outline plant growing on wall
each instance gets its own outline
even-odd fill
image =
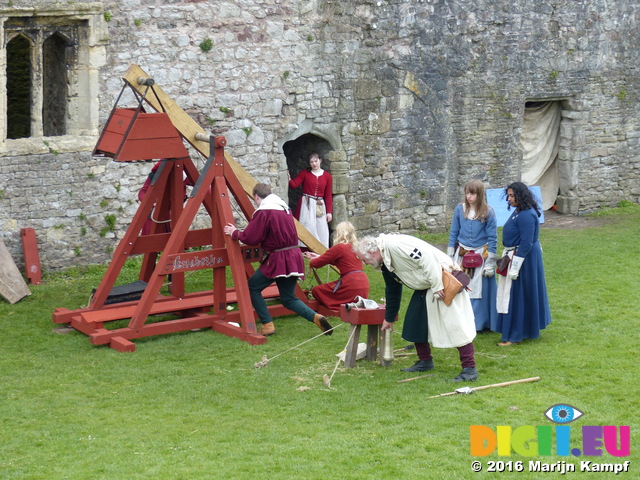
[[[116,216],[112,214],[107,214],[104,218],[106,225],[100,232],[100,236],[103,237],[109,232],[115,232]]]
[[[211,50],[213,46],[213,42],[210,38],[206,37],[199,45],[200,49],[204,52],[207,52]]]

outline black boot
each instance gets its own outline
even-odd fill
[[[476,367],[464,367],[459,375],[452,379],[453,382],[471,381],[475,381],[478,377],[478,373]]]
[[[405,369],[401,369],[401,371],[408,372],[419,372],[432,370],[434,369],[433,358],[428,360],[418,360],[414,365],[410,367]]]

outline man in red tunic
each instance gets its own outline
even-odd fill
[[[232,223],[223,228],[225,234],[248,245],[260,245],[267,255],[260,266],[248,281],[249,290],[252,304],[261,322],[259,333],[264,336],[275,334],[275,328],[265,300],[261,292],[275,281],[278,287],[282,303],[285,307],[317,325],[327,335],[332,334],[332,328],[326,318],[311,309],[294,294],[298,277],[304,277],[304,261],[298,243],[298,237],[291,209],[281,198],[272,193],[269,185],[258,183],[253,190],[253,197],[257,207],[245,230],[240,232]]]

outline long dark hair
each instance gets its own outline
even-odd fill
[[[520,211],[532,208],[534,209],[539,217],[541,216],[541,210],[528,187],[523,182],[513,182],[505,188],[505,197],[510,188],[513,192],[517,204],[516,211]],[[512,208],[510,204],[508,204],[508,209]]]

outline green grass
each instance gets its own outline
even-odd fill
[[[612,216],[605,226],[580,230],[543,229],[541,233],[553,321],[540,338],[506,350],[495,345],[500,338],[496,333],[483,334],[475,340],[480,377],[476,386],[540,376],[539,382],[433,399],[426,398],[460,386],[449,382],[460,370],[456,349],[434,349],[435,368],[433,376],[403,384],[396,381],[411,375],[398,372],[415,361],[415,357],[398,357],[389,368],[361,360],[354,369],[337,369],[328,390],[322,377],[333,372],[336,356],[347,343],[348,327],[341,327],[330,337],[321,337],[274,359],[264,368],[254,369],[264,353],[271,358],[318,334],[317,328],[295,316],[276,319],[277,334],[258,347],[210,331],[188,332],[136,340],[136,352],[127,354],[92,345],[83,333],[52,334],[51,312],[58,307],[74,309],[83,306],[105,270],[98,266],[45,276],[43,285],[30,287],[33,294],[12,306],[0,300],[0,479],[370,479],[418,479],[547,478],[561,475],[528,473],[528,457],[491,455],[480,459],[486,467],[488,460],[525,461],[524,473],[472,473],[468,426],[476,424],[491,426],[552,425],[542,414],[551,404],[566,403],[581,409],[585,416],[571,424],[578,443],[581,425],[631,425],[632,472],[625,478],[638,478],[638,367],[636,359],[640,303],[637,289],[640,213],[634,208]],[[617,464],[623,460],[605,454],[601,457],[530,457],[545,462],[590,460]],[[379,300],[385,293],[380,273],[367,270],[372,283],[371,299]],[[132,261],[121,275],[124,282],[135,279],[138,265]],[[612,474],[584,473],[589,478],[610,478]],[[446,243],[446,236],[429,238],[434,243]],[[396,334],[395,348],[407,344]]]

